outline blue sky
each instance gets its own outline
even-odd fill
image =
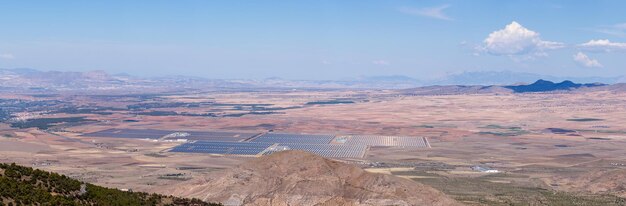
[[[497,71],[504,70],[562,76],[618,76],[626,73],[626,1],[407,1],[358,0],[282,1],[155,1],[8,1],[0,0],[0,68],[32,68],[44,70],[79,71],[97,70],[147,76],[178,74],[214,78],[255,78],[278,77],[294,79],[338,79],[362,76],[391,75],[404,75],[415,78],[426,79],[463,71]]]

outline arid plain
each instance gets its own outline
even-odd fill
[[[205,91],[192,93],[137,95],[78,95],[61,93],[53,95],[12,94],[1,98],[22,99],[32,101],[60,101],[70,103],[78,108],[101,108],[88,112],[61,112],[39,116],[37,112],[23,113],[24,116],[63,118],[68,117],[84,117],[85,121],[47,125],[46,129],[12,127],[8,124],[0,125],[0,161],[17,163],[60,173],[99,185],[139,191],[166,193],[174,191],[176,186],[195,179],[208,177],[219,171],[241,163],[254,157],[167,152],[181,142],[80,136],[86,133],[115,128],[207,131],[212,130],[266,132],[270,130],[275,132],[348,135],[359,134],[426,137],[431,148],[407,148],[371,147],[363,158],[343,158],[339,160],[360,166],[371,172],[392,174],[430,185],[463,203],[475,205],[492,205],[529,202],[545,202],[557,198],[576,198],[602,203],[615,203],[615,196],[626,197],[626,124],[626,93],[600,90],[553,93],[522,93],[498,92],[482,94],[416,95],[404,90],[312,90],[297,90]],[[488,168],[497,172],[486,172],[475,168]],[[137,109],[129,105],[143,105]]]

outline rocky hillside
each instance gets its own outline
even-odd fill
[[[369,173],[356,166],[320,157],[313,154],[300,151],[285,151],[255,159],[236,167],[221,172],[214,177],[181,184],[173,186],[170,192],[176,195],[198,198],[207,201],[221,202],[227,205],[427,205],[431,206],[444,205],[459,205],[455,201],[449,198],[439,191],[432,188],[410,180],[388,175]]]

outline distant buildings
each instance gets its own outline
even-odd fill
[[[471,168],[472,170],[481,172],[486,173],[499,173],[500,171],[495,169],[487,168],[489,167],[479,166],[472,166]]]

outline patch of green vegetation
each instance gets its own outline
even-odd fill
[[[57,94],[34,94],[30,96],[40,98],[52,97],[56,97],[59,95]]]
[[[413,180],[433,187],[445,193],[458,201],[468,205],[493,205],[497,206],[524,205],[578,205],[583,206],[626,205],[626,199],[610,195],[597,195],[583,194],[560,192],[533,186],[522,186],[515,183],[506,183],[494,182],[494,180],[518,179],[524,177],[519,175],[513,175],[502,173],[489,175],[478,177],[447,177],[431,173],[420,171],[406,171],[404,172],[394,172],[394,175],[406,175],[427,176],[431,178],[414,178]]]
[[[274,112],[268,111],[266,112],[255,112],[241,113],[227,114],[222,116],[225,117],[241,117],[247,115],[263,115],[280,114],[285,114],[281,112]]]
[[[592,130],[586,129],[577,130],[580,132],[593,132],[598,133],[615,134],[626,134],[626,131],[620,130]]]
[[[597,140],[611,140],[611,138],[607,138],[595,137],[591,137],[586,139]]]
[[[522,128],[520,127],[511,127],[503,126],[494,124],[491,124],[481,127],[478,128],[490,129],[499,129],[516,130],[522,130]]]
[[[599,121],[604,121],[604,119],[592,118],[570,118],[572,119],[567,119],[567,121],[586,122]]]
[[[11,138],[14,136],[10,134],[3,134],[2,137],[7,138]]]
[[[436,128],[434,126],[430,125],[419,125],[415,127],[419,128]]]
[[[127,192],[115,189],[107,188],[75,180],[66,176],[27,167],[19,166],[15,164],[6,164],[0,163],[0,200],[4,199],[10,205],[179,205],[216,206],[221,204],[207,203],[197,199],[190,199],[138,192]]]
[[[237,108],[250,107],[266,107],[273,106],[273,104],[254,103],[250,104],[246,104],[232,103],[212,103],[211,106],[228,106]]]
[[[330,100],[326,101],[317,101],[307,102],[306,105],[323,105],[340,104],[351,104],[355,103],[354,101],[350,100]]]
[[[137,112],[134,114],[138,115],[157,116],[187,116],[206,117],[216,117],[216,115],[212,113],[202,113],[198,114],[192,113],[188,113],[184,112],[180,113],[172,111],[146,111],[144,112]]]
[[[531,132],[524,130],[520,127],[514,126],[503,126],[494,124],[490,124],[479,128],[486,129],[490,129],[495,131],[482,131],[477,133],[483,135],[506,136],[517,136],[527,134]]]
[[[171,180],[182,181],[186,181],[192,179],[188,177],[175,177],[165,176],[161,176],[159,177],[158,178],[158,179]]]
[[[194,108],[199,107],[203,105],[208,105],[213,103],[209,102],[192,103],[180,102],[149,102],[147,103],[140,103],[131,105],[127,105],[127,109],[132,110],[144,110],[148,109],[167,108]]]
[[[503,136],[517,136],[527,134],[530,132],[524,130],[520,130],[518,131],[506,131],[502,132],[494,131],[484,131],[478,132],[478,134],[485,135]]]
[[[56,125],[60,123],[76,123],[91,122],[95,122],[95,120],[86,119],[85,117],[65,117],[61,118],[43,118],[31,119],[24,121],[17,122],[11,123],[11,127],[24,129],[22,128],[30,128],[35,127],[44,130]]]
[[[182,173],[178,173],[174,174],[167,174],[159,176],[158,179],[165,179],[169,180],[186,181],[191,179],[191,178]]]
[[[168,156],[162,154],[156,153],[148,153],[143,155],[145,155],[146,156],[159,158],[166,157]]]
[[[156,116],[173,116],[180,115],[176,112],[172,111],[148,111],[144,112],[140,112],[134,113],[138,115]]]
[[[114,112],[110,112],[106,110],[117,111],[121,110],[117,108],[105,107],[84,108],[79,108],[71,106],[71,107],[62,108],[55,111],[53,113],[77,114],[91,114],[110,115]]]
[[[303,108],[300,106],[290,106],[288,107],[252,107],[251,110],[254,111],[274,111],[285,110],[294,109]]]
[[[615,196],[609,195],[598,195],[572,194],[563,192],[545,191],[541,192],[550,204],[548,205],[570,205],[593,206],[600,206],[619,205],[621,206],[626,205],[626,199]]]
[[[438,174],[425,171],[421,170],[414,170],[412,171],[396,171],[392,172],[393,175],[404,176],[415,176],[428,177],[439,178],[443,178],[445,177]]]

